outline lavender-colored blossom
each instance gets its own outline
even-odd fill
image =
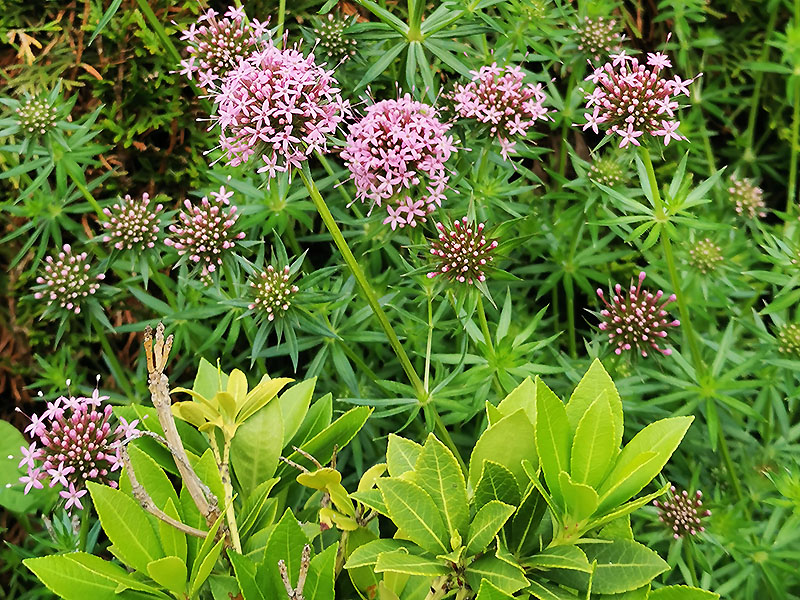
[[[205,195],[198,204],[193,204],[187,199],[184,203],[184,208],[178,213],[178,223],[170,225],[169,230],[174,236],[165,240],[166,245],[174,247],[180,256],[187,255],[189,260],[202,267],[201,278],[207,280],[222,262],[224,254],[235,246],[236,241],[245,238],[245,232],[234,233],[233,227],[238,217],[235,206],[230,206],[229,198],[234,194],[221,186],[219,191],[210,193],[211,200]]]
[[[314,63],[314,54],[305,56],[295,48],[279,49],[270,42],[261,49],[239,63],[213,91],[213,97],[219,113],[211,120],[220,127],[220,146],[229,165],[236,166],[245,163],[254,155],[260,156],[264,164],[257,172],[268,172],[270,177],[301,165],[313,151],[327,152],[328,136],[334,133],[349,111],[349,101],[343,100],[332,71]]]
[[[16,108],[17,118],[19,125],[24,133],[36,135],[44,135],[56,125],[57,112],[57,108],[44,98],[34,97],[30,97]]]
[[[101,223],[106,232],[102,239],[106,243],[112,243],[117,250],[136,250],[140,252],[154,247],[160,231],[159,222],[159,214],[163,208],[162,204],[150,206],[150,197],[148,193],[143,193],[141,200],[136,200],[127,195],[119,203],[115,203],[112,207],[103,209],[103,212],[109,219]]]
[[[50,488],[59,485],[64,489],[59,494],[67,500],[65,508],[82,508],[80,498],[84,495],[87,481],[94,481],[116,487],[116,483],[110,479],[110,473],[120,467],[118,455],[120,446],[136,435],[134,429],[111,425],[112,405],[103,403],[109,398],[95,394],[91,397],[61,397],[47,404],[47,409],[41,416],[33,414],[30,418],[30,425],[24,430],[35,440],[30,446],[20,448],[22,459],[20,467],[25,466],[27,471],[19,480],[25,484],[25,494],[32,488],[43,488],[43,482],[49,481]]]
[[[669,57],[663,53],[648,53],[646,63],[641,65],[637,58],[626,55],[625,50],[620,50],[605,64],[596,68],[586,79],[596,84],[594,90],[585,96],[587,112],[584,116],[586,120],[583,130],[591,129],[598,134],[598,126],[606,127],[606,135],[617,134],[622,138],[618,147],[623,148],[630,144],[641,146],[639,138],[644,134],[662,138],[665,146],[671,139],[685,140],[684,136],[677,132],[680,122],[674,117],[680,106],[677,99],[682,93],[689,97],[688,86],[703,74],[684,81],[677,75],[668,80],[663,70],[672,66]]]
[[[571,27],[576,33],[579,39],[578,49],[591,57],[596,61],[600,61],[602,57],[619,50],[623,39],[616,29],[617,21],[613,19],[605,19],[601,16],[594,19],[587,17],[581,19],[578,24]]]
[[[470,284],[486,281],[484,269],[493,259],[492,252],[498,245],[497,240],[488,240],[484,234],[485,223],[474,225],[465,217],[460,221],[454,221],[453,229],[449,230],[441,223],[436,224],[439,234],[438,238],[430,241],[430,252],[437,264],[435,270],[428,273],[426,277],[431,278],[441,276],[452,281]]]
[[[766,205],[763,199],[763,190],[754,184],[750,179],[746,178],[739,179],[736,175],[731,175],[729,182],[728,192],[730,201],[734,203],[737,214],[744,216],[751,219],[758,217],[762,218],[766,217]]]
[[[654,294],[640,288],[647,274],[643,270],[638,276],[638,285],[634,286],[632,281],[628,290],[624,293],[621,285],[616,283],[610,304],[602,290],[598,288],[597,293],[607,307],[599,312],[603,319],[598,328],[608,333],[609,342],[616,347],[614,351],[618,355],[635,347],[643,357],[647,357],[649,347],[665,355],[670,355],[672,351],[658,347],[659,340],[667,337],[669,327],[676,327],[680,325],[679,320],[670,320],[664,307],[677,299],[675,295],[671,295],[659,306],[659,302],[664,294],[660,289]]]
[[[46,257],[43,274],[37,277],[34,298],[45,300],[47,306],[56,305],[76,314],[80,313],[83,302],[89,297],[95,294],[101,285],[96,281],[102,281],[106,276],[101,273],[92,276],[87,253],[74,254],[70,245],[66,243],[58,254]]]
[[[697,242],[689,251],[689,264],[703,274],[707,274],[716,270],[717,266],[724,260],[722,253],[722,248],[716,244],[709,238],[706,238]]]
[[[345,148],[341,155],[350,171],[357,190],[357,198],[363,202],[386,207],[389,215],[383,222],[394,228],[412,226],[425,221],[425,216],[441,204],[449,177],[445,164],[455,150],[452,137],[446,133],[450,127],[438,119],[437,112],[433,107],[414,100],[407,94],[398,100],[384,100],[367,107],[365,116],[350,127]]]
[[[282,269],[275,269],[272,265],[268,265],[250,284],[254,297],[253,302],[249,304],[249,308],[263,311],[269,321],[273,321],[276,317],[282,316],[291,307],[291,297],[300,289],[291,283],[290,267],[286,266]]]
[[[524,74],[519,66],[498,67],[496,62],[489,66],[483,66],[477,71],[472,71],[473,80],[465,85],[456,84],[453,96],[455,103],[455,110],[460,117],[475,120],[488,126],[490,135],[499,139],[502,157],[508,161],[508,155],[514,151],[515,142],[511,138],[524,136],[537,120],[544,119],[548,111],[543,105],[546,98],[541,84],[523,84]]]
[[[711,511],[702,508],[702,492],[698,490],[692,496],[685,490],[679,493],[674,485],[670,487],[670,498],[663,502],[656,500],[652,503],[659,509],[659,520],[671,530],[675,539],[687,536],[695,536],[700,532],[706,531],[702,520],[712,515]]]
[[[218,13],[210,8],[200,16],[197,23],[193,23],[182,32],[181,39],[187,41],[189,57],[181,61],[181,74],[186,75],[191,80],[197,75],[200,87],[211,88],[238,65],[241,59],[246,58],[260,47],[262,38],[267,31],[267,24],[256,20],[250,21],[246,19],[242,8],[229,7],[222,18],[218,18]]]

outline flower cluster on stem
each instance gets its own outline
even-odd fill
[[[595,61],[599,61],[602,57],[619,50],[623,39],[616,29],[617,21],[600,16],[593,19],[589,17],[582,18],[577,25],[571,27],[579,39],[578,50],[592,57]]]
[[[313,54],[305,56],[296,48],[279,49],[270,41],[261,49],[241,61],[211,93],[219,113],[211,121],[220,127],[220,146],[229,165],[236,166],[245,163],[254,155],[259,155],[264,163],[257,172],[267,172],[271,178],[278,172],[285,172],[301,165],[313,151],[327,152],[328,136],[334,133],[339,125],[349,113],[349,102],[342,99],[334,73],[315,63]]]
[[[721,247],[713,242],[710,238],[706,238],[697,242],[689,251],[689,261],[692,267],[704,275],[713,272],[724,259]]]
[[[678,132],[680,122],[675,116],[680,106],[677,99],[682,93],[689,97],[688,86],[703,74],[684,81],[676,74],[671,80],[665,76],[664,70],[672,66],[669,56],[661,52],[649,53],[645,64],[640,64],[639,59],[627,55],[624,49],[610,56],[610,60],[594,70],[586,79],[595,84],[594,90],[585,96],[587,112],[584,116],[586,120],[583,130],[591,129],[596,134],[599,126],[606,128],[606,135],[618,134],[621,139],[618,147],[623,148],[630,144],[640,146],[640,136],[645,134],[662,138],[665,146],[671,139],[680,140],[687,139]]]
[[[47,306],[55,305],[77,314],[81,312],[82,305],[85,300],[96,293],[100,286],[98,282],[105,278],[105,274],[101,273],[92,276],[87,252],[74,253],[70,245],[65,243],[60,252],[45,259],[44,270],[43,274],[37,277],[34,298],[45,300]]]
[[[438,238],[430,241],[430,254],[437,263],[435,269],[427,274],[428,279],[441,276],[449,280],[471,285],[477,282],[482,282],[486,280],[484,269],[493,260],[492,251],[499,245],[497,240],[489,239],[484,235],[485,223],[472,224],[465,216],[459,221],[455,221],[451,230],[440,222],[435,225],[439,233]]]
[[[316,18],[313,31],[320,54],[323,54],[331,63],[338,63],[356,55],[357,40],[345,35],[344,31],[348,26],[348,21],[329,12],[325,17]]]
[[[455,150],[452,136],[446,134],[450,126],[442,123],[433,107],[414,100],[407,94],[396,100],[385,100],[367,107],[365,117],[350,126],[345,148],[341,155],[350,171],[357,190],[357,199],[379,206],[385,205],[388,213],[384,222],[394,229],[407,226],[414,227],[441,204],[449,177],[445,164]]]
[[[544,106],[546,98],[541,83],[533,84],[523,84],[524,74],[519,66],[498,67],[497,62],[489,66],[483,66],[477,71],[472,71],[472,81],[464,85],[456,84],[453,96],[456,112],[461,118],[474,119],[488,127],[490,136],[497,138],[503,158],[508,161],[508,155],[514,152],[515,142],[511,138],[524,136],[537,120],[546,118],[548,111]]]
[[[181,74],[187,76],[190,80],[196,75],[201,88],[211,89],[239,64],[240,60],[247,57],[260,47],[261,38],[267,33],[267,23],[262,23],[257,20],[248,21],[242,7],[229,7],[222,18],[217,18],[220,14],[210,8],[199,17],[197,23],[193,23],[186,29],[182,31],[181,40],[187,40],[189,57],[181,61]]]
[[[763,190],[747,178],[740,179],[735,175],[731,175],[729,182],[728,193],[730,201],[734,204],[737,214],[752,219],[766,217],[766,205],[763,199]]]
[[[292,279],[289,265],[281,269],[275,269],[271,264],[249,283],[255,299],[249,304],[249,309],[263,311],[270,322],[287,312],[291,305],[291,297],[300,290],[298,286],[291,284]]]
[[[141,200],[133,199],[130,195],[126,195],[123,200],[109,208],[102,209],[104,213],[109,219],[101,223],[106,232],[101,240],[106,243],[112,243],[117,250],[132,250],[143,251],[154,247],[160,231],[159,222],[159,214],[163,208],[162,204],[150,206],[150,197],[148,193],[143,193]]]
[[[25,467],[27,472],[19,480],[25,484],[24,493],[28,493],[32,488],[41,489],[48,480],[50,488],[61,484],[60,496],[66,500],[65,509],[70,510],[72,506],[83,509],[80,498],[86,494],[86,481],[93,481],[116,487],[117,483],[110,479],[110,473],[121,467],[118,453],[121,445],[136,435],[135,430],[138,420],[128,423],[122,418],[117,426],[111,426],[112,406],[104,403],[109,397],[103,396],[95,389],[91,397],[62,396],[46,404],[46,409],[41,415],[33,414],[24,430],[34,441],[27,447],[22,447],[19,468]]]
[[[712,511],[702,508],[702,492],[698,490],[692,496],[685,490],[678,493],[676,486],[671,486],[669,499],[663,502],[656,500],[652,503],[659,509],[659,520],[671,530],[675,539],[687,536],[695,536],[700,532],[706,531],[702,520],[710,516]]]
[[[42,98],[32,97],[19,105],[16,109],[17,117],[20,128],[27,134],[39,135],[43,135],[56,125],[57,109],[46,100]]]
[[[205,280],[222,264],[224,254],[235,246],[236,241],[245,238],[245,232],[234,233],[233,227],[238,217],[235,206],[229,206],[233,192],[221,187],[219,191],[210,193],[211,200],[205,196],[197,204],[193,204],[187,199],[184,203],[184,207],[178,215],[178,223],[170,225],[169,230],[174,236],[165,240],[166,245],[174,247],[180,256],[187,255],[189,260],[202,268],[201,278]]]
[[[638,276],[638,284],[634,286],[633,281],[626,292],[620,284],[616,284],[609,303],[602,290],[598,288],[597,294],[606,306],[600,313],[602,320],[598,327],[608,334],[609,343],[615,347],[614,351],[617,355],[634,348],[644,357],[648,357],[648,349],[653,349],[665,355],[670,355],[672,350],[659,347],[659,342],[668,336],[668,328],[680,326],[680,321],[670,319],[665,307],[677,299],[673,293],[659,305],[664,293],[660,290],[653,294],[647,290],[642,290],[641,286],[647,274],[643,271]]]
[[[800,356],[800,325],[796,323],[782,325],[779,329],[777,334],[778,346],[778,350],[782,353],[796,356]]]

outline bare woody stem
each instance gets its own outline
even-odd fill
[[[157,507],[143,486],[138,482],[126,447],[120,447],[120,456],[132,488],[133,495],[143,509],[178,530],[188,535],[200,538],[206,538],[207,532],[187,525],[177,520],[165,513]]]
[[[153,405],[182,479],[193,501],[210,526],[215,523],[219,515],[219,509],[216,498],[211,494],[207,494],[208,489],[191,467],[176,426],[171,410],[171,401],[169,393],[169,381],[164,371],[172,343],[172,335],[165,339],[163,323],[158,323],[154,339],[152,329],[148,326],[145,330],[144,343],[149,377],[148,382]]]
[[[278,560],[279,572],[286,591],[287,596],[289,600],[304,600],[303,591],[310,564],[311,545],[307,544],[303,548],[297,586],[293,588],[289,578],[288,569],[284,560]]]

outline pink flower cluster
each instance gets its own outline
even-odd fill
[[[54,256],[48,256],[45,260],[44,273],[36,278],[38,291],[34,292],[34,299],[47,299],[47,306],[57,305],[76,314],[81,313],[81,305],[84,300],[98,291],[100,284],[96,282],[105,279],[105,274],[90,275],[91,266],[88,261],[86,252],[74,254],[70,245],[65,244],[60,252]]]
[[[255,20],[248,22],[242,7],[237,8],[229,7],[221,19],[217,19],[218,13],[210,8],[198,18],[198,24],[192,23],[190,27],[182,32],[181,39],[189,42],[189,58],[182,60],[180,74],[185,75],[191,80],[195,74],[198,78],[200,86],[207,89],[212,87],[239,64],[240,60],[247,57],[259,47],[261,39],[267,31],[267,24]]]
[[[747,178],[739,178],[735,175],[732,175],[729,182],[728,193],[730,201],[734,204],[737,214],[754,219],[757,217],[762,218],[766,217],[766,204],[763,198],[763,190],[754,184],[753,181]]]
[[[425,221],[425,216],[440,206],[449,177],[445,164],[455,150],[452,136],[446,134],[450,126],[442,123],[433,107],[414,100],[407,94],[396,100],[384,100],[367,107],[365,117],[350,126],[345,148],[341,155],[350,171],[357,190],[357,199],[380,206],[386,205],[388,215],[383,222],[393,229],[416,225]]]
[[[128,423],[123,418],[115,428],[110,424],[112,405],[103,403],[108,397],[102,396],[96,388],[91,397],[61,397],[47,404],[47,409],[40,415],[33,414],[24,432],[34,439],[30,446],[21,448],[20,468],[26,467],[27,473],[20,478],[26,495],[32,488],[43,489],[43,481],[49,480],[50,487],[60,484],[63,488],[59,495],[66,500],[65,509],[70,510],[72,506],[83,509],[80,498],[86,494],[86,481],[95,481],[116,487],[116,482],[109,480],[109,473],[121,467],[118,456],[120,446],[136,435],[135,430],[138,420]]]
[[[266,313],[268,321],[272,321],[277,317],[281,316],[290,309],[292,296],[298,292],[299,288],[291,283],[292,278],[289,265],[281,269],[275,269],[272,265],[268,265],[267,269],[254,278],[250,283],[251,291],[254,295],[253,302],[248,305],[248,309],[258,309]]]
[[[606,307],[600,313],[603,319],[598,328],[608,333],[609,342],[616,347],[614,351],[618,355],[635,347],[643,357],[648,357],[647,350],[651,348],[665,355],[670,355],[672,351],[658,347],[659,339],[667,338],[667,328],[680,326],[679,320],[669,320],[667,311],[663,307],[677,299],[674,294],[670,296],[658,307],[664,291],[658,290],[655,295],[646,290],[640,289],[647,274],[643,271],[639,274],[637,286],[631,285],[624,296],[621,284],[616,284],[610,304],[606,299],[602,290],[597,288],[597,294],[603,301]]]
[[[232,228],[238,218],[235,206],[229,206],[229,200],[233,195],[233,191],[227,191],[221,186],[219,191],[210,193],[212,200],[204,196],[198,204],[192,204],[189,200],[185,200],[184,207],[178,215],[178,223],[169,226],[169,230],[175,237],[164,240],[166,245],[174,247],[180,255],[188,255],[189,260],[202,267],[201,278],[207,280],[222,262],[222,258],[226,251],[234,247],[237,241],[246,237],[244,232],[234,233]]]
[[[221,127],[220,144],[229,165],[236,166],[244,163],[254,155],[260,155],[265,164],[257,172],[268,172],[270,177],[300,166],[313,151],[327,151],[327,140],[349,112],[349,102],[342,98],[332,71],[315,64],[313,53],[305,57],[295,48],[279,50],[270,41],[264,48],[243,59],[213,91],[214,101],[218,108],[218,115],[212,119]]]
[[[577,25],[571,27],[576,33],[579,39],[578,50],[584,52],[599,61],[602,56],[618,50],[623,39],[616,29],[617,21],[613,19],[605,19],[601,16],[594,19],[587,17],[580,20]]]
[[[163,204],[150,207],[150,197],[148,193],[143,193],[141,201],[132,199],[130,195],[126,195],[120,203],[115,204],[110,208],[106,208],[102,211],[109,219],[101,224],[106,231],[102,239],[106,243],[113,242],[114,247],[119,250],[129,250],[134,249],[140,252],[154,247],[160,230],[158,213],[163,209]]]
[[[488,263],[493,260],[492,252],[498,245],[497,240],[488,240],[483,233],[485,227],[484,223],[473,224],[465,217],[460,221],[455,221],[452,230],[448,230],[442,223],[437,223],[436,227],[439,232],[438,239],[430,241],[430,253],[438,263],[436,270],[427,273],[427,278],[433,278],[441,275],[450,280],[471,285],[476,282],[482,282],[486,280],[484,269]]]
[[[623,49],[618,54],[612,54],[610,61],[595,69],[586,79],[597,85],[593,91],[585,96],[587,101],[586,108],[592,112],[583,113],[587,121],[582,130],[592,129],[596,134],[600,125],[607,128],[606,135],[617,134],[622,138],[618,147],[623,148],[630,144],[641,146],[639,139],[644,133],[656,137],[661,136],[666,146],[671,139],[686,140],[677,130],[681,122],[675,118],[679,105],[676,99],[681,94],[689,95],[688,86],[703,74],[684,81],[676,74],[672,80],[665,77],[663,71],[673,65],[665,53],[648,53],[646,64],[640,64],[637,58],[627,56]]]
[[[523,84],[524,74],[519,66],[498,67],[496,62],[489,66],[482,66],[479,71],[472,71],[473,80],[465,85],[456,84],[453,96],[456,112],[463,118],[474,119],[488,126],[490,135],[498,139],[502,155],[507,161],[509,153],[514,152],[515,141],[509,139],[515,136],[524,136],[537,119],[544,119],[548,111],[543,105],[546,98],[541,84]]]
[[[692,496],[685,490],[678,493],[676,486],[671,486],[668,500],[661,502],[657,500],[652,503],[659,511],[659,520],[666,525],[672,532],[674,539],[678,539],[687,535],[695,536],[700,532],[705,532],[704,519],[711,516],[711,510],[703,509],[702,492],[698,490]]]

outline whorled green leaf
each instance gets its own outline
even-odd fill
[[[489,460],[484,460],[483,469],[473,496],[475,506],[480,507],[492,500],[498,500],[504,503],[518,506],[521,501],[519,486],[515,477],[507,468],[496,462]]]
[[[595,401],[599,397],[603,394],[607,394],[613,422],[615,435],[615,448],[620,447],[623,431],[623,410],[621,400],[615,385],[599,360],[595,359],[574,390],[566,406],[566,411],[571,430],[574,432],[584,414]]]
[[[440,509],[435,504],[432,498],[419,486],[411,482],[395,478],[383,478],[378,481],[378,487],[382,495],[391,519],[407,538],[434,555],[445,554],[450,551],[449,544],[450,537],[440,514]]]
[[[479,589],[483,580],[487,580],[499,589],[511,595],[528,586],[529,582],[521,568],[510,564],[491,555],[485,555],[472,563],[467,569],[465,573],[467,581],[472,589]]]
[[[451,451],[431,433],[429,435],[416,462],[414,472],[414,481],[433,499],[435,504],[440,507],[446,528],[451,536],[457,534],[463,539],[469,524],[469,507],[467,497],[466,485],[463,473],[456,459]]]
[[[408,553],[404,548],[379,554],[375,566],[375,571],[379,573],[386,572],[391,572],[430,577],[434,577],[447,574],[449,570],[442,562],[426,557]]]
[[[570,455],[572,435],[565,408],[560,399],[547,388],[538,386],[536,398],[536,413],[535,434],[536,448],[539,456],[541,467],[551,495],[558,504],[563,504],[563,496],[559,486],[559,474],[563,471],[568,472],[570,463]]]
[[[527,459],[534,465],[539,462],[534,439],[534,429],[528,419],[524,410],[520,409],[499,421],[484,431],[476,443],[470,458],[468,479],[470,486],[474,489],[483,470],[484,461],[489,460],[499,463],[508,469],[515,477],[520,488],[526,487],[529,480],[522,466],[522,460]]]
[[[572,444],[570,460],[570,476],[575,483],[588,485],[596,489],[601,484],[608,473],[619,450],[615,435],[613,416],[608,398],[608,391],[600,394],[588,408],[580,419],[576,429]]]
[[[390,434],[388,438],[386,454],[388,472],[391,477],[399,477],[404,473],[413,470],[422,450],[422,446],[412,441],[394,434]]]
[[[466,545],[469,553],[475,554],[484,551],[514,512],[516,507],[501,502],[496,500],[492,500],[480,508],[469,525],[469,533],[466,540]]]
[[[720,598],[719,594],[698,588],[680,585],[674,585],[661,588],[650,592],[647,600],[714,600]]]

